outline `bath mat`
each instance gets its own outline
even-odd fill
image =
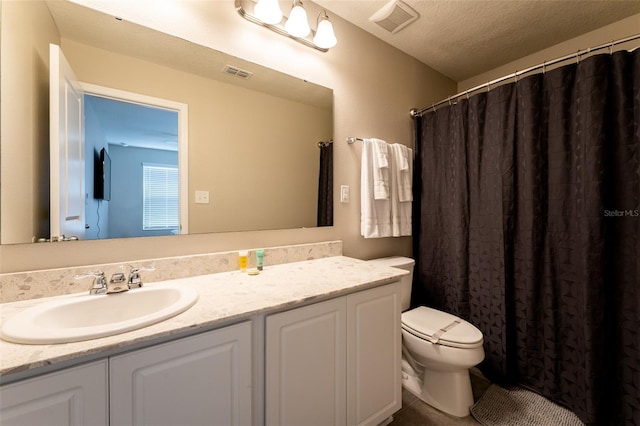
[[[572,412],[558,405],[535,393],[519,387],[515,387],[506,389],[496,385],[492,384],[481,397],[470,409],[472,416],[481,424],[485,426],[568,426],[584,426],[583,422]]]

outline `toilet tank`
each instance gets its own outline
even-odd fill
[[[401,278],[401,309],[403,312],[409,309],[411,300],[412,285],[413,277],[413,271],[415,262],[414,259],[406,257],[394,256],[395,257],[390,257],[368,260],[371,262],[383,266],[388,266],[406,270],[410,272],[409,274],[405,275]]]

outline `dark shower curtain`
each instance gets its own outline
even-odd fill
[[[318,194],[317,223],[317,227],[326,226],[333,226],[333,143],[319,143],[320,154],[319,169]]]
[[[480,367],[493,381],[523,385],[574,411],[585,423],[595,425],[640,425],[640,51],[636,51],[594,56],[570,65],[495,88],[425,115],[417,121],[419,140],[420,199],[417,229],[416,303],[430,305],[466,318],[484,333],[486,358]]]

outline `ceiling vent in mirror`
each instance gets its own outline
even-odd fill
[[[252,72],[244,70],[241,69],[230,65],[225,65],[225,66],[222,71],[227,74],[241,78],[245,79],[249,79],[253,74]]]
[[[405,27],[419,18],[419,14],[409,6],[400,0],[392,0],[384,6],[368,19],[384,29],[394,34],[398,32]]]

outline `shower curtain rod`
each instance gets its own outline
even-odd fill
[[[640,34],[636,34],[622,39],[617,40],[595,47],[593,47],[568,55],[527,68],[477,86],[451,96],[428,107],[420,109],[411,109],[409,114],[413,117],[420,116],[427,111],[431,109],[435,110],[437,106],[447,103],[451,103],[453,100],[466,95],[468,98],[468,94],[484,88],[489,88],[494,85],[530,72],[542,68],[544,73],[545,67],[575,58],[579,61],[581,55],[589,54],[602,49],[609,48],[611,54],[613,46],[638,39],[640,39]]]

